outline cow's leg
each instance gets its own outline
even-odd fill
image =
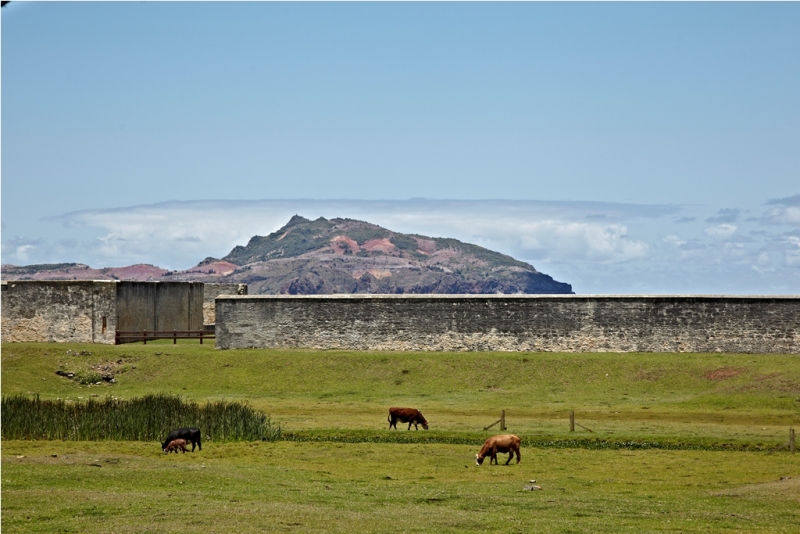
[[[509,451],[509,456],[505,465],[509,465],[510,461],[513,459],[514,455],[514,451],[515,450],[511,449]]]
[[[411,426],[413,423],[413,421],[410,421],[408,425],[408,430],[410,430]]]
[[[516,463],[519,464],[521,460],[520,450],[518,447],[516,450],[517,459]]]

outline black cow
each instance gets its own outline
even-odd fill
[[[200,451],[202,450],[201,441],[201,432],[199,428],[179,428],[171,431],[162,445],[162,450],[165,450],[171,441],[178,439],[183,439],[192,444],[192,452],[194,452],[196,444]]]

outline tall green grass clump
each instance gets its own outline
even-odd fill
[[[127,400],[107,398],[85,402],[73,402],[62,400],[42,400],[37,396],[14,395],[2,398],[2,439],[75,440],[79,441],[110,440],[161,441],[172,428],[189,427],[200,427],[204,438],[213,441],[245,441],[262,440],[275,441],[281,437],[280,426],[272,423],[268,415],[242,403],[218,401],[201,404],[183,400],[178,396],[166,394],[153,394]]]

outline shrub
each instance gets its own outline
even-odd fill
[[[156,394],[128,400],[106,398],[84,402],[71,402],[63,400],[42,400],[37,396],[14,395],[2,398],[2,439],[96,440],[116,440],[161,441],[172,428],[195,427],[201,428],[204,438],[213,441],[278,440],[281,435],[280,426],[271,423],[269,416],[244,403],[219,401],[202,404],[184,400],[174,395]]]

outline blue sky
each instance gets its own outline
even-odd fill
[[[273,232],[293,215],[361,218],[395,230],[459,238],[516,256],[584,293],[800,293],[800,9],[799,3],[365,3],[11,2],[2,13],[2,262],[18,264],[78,261],[97,267],[144,262],[177,269],[190,267],[209,255],[221,256],[253,235]]]

